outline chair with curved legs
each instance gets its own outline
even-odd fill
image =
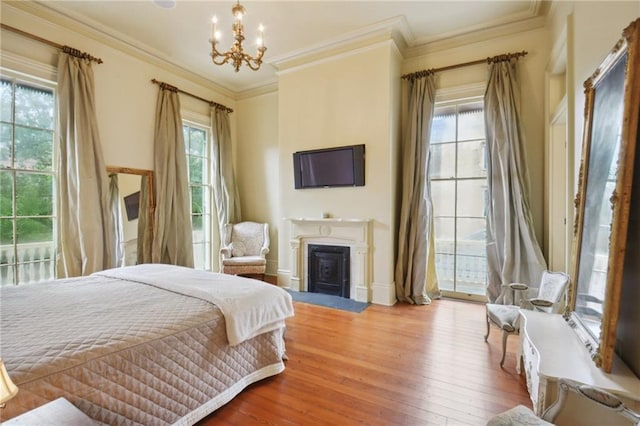
[[[550,313],[558,313],[565,307],[566,290],[568,286],[569,276],[561,272],[544,271],[535,297],[529,299],[526,294],[537,289],[530,289],[528,285],[520,283],[513,283],[506,285],[512,296],[513,304],[486,304],[487,333],[484,337],[486,343],[490,333],[492,323],[496,324],[502,331],[502,355],[500,366],[503,366],[506,354],[506,348],[508,336],[519,332],[519,309],[526,309],[538,310]]]

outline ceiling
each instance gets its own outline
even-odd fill
[[[277,82],[276,72],[284,61],[383,30],[392,30],[401,35],[403,52],[491,28],[511,25],[538,17],[542,14],[544,2],[540,0],[458,1],[454,0],[398,1],[241,1],[247,11],[244,21],[246,39],[244,45],[246,53],[255,54],[255,39],[259,23],[264,25],[264,38],[267,49],[261,69],[255,72],[244,66],[236,73],[230,64],[219,66],[211,63],[209,41],[212,15],[218,17],[218,29],[222,34],[219,50],[228,50],[232,41],[231,25],[233,1],[148,0],[130,1],[96,0],[71,1],[65,0],[48,0],[41,4],[100,32],[206,79],[233,93],[247,91]]]

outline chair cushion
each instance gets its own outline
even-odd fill
[[[223,265],[236,265],[240,266],[241,265],[245,266],[250,265],[266,265],[266,259],[260,256],[245,256],[243,257],[234,257],[226,259],[223,259]]]
[[[519,309],[517,306],[512,305],[490,304],[486,305],[487,314],[491,320],[503,330],[509,332],[514,332],[518,329]]]
[[[488,421],[487,426],[501,426],[532,425],[530,426],[539,425],[545,426],[548,425],[552,425],[552,423],[547,422],[536,416],[532,410],[522,405],[519,405],[495,416]]]
[[[239,241],[236,241],[232,243],[231,242],[232,256],[236,257],[240,257],[244,256],[246,252],[246,248],[243,242]]]

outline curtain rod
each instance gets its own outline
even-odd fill
[[[178,88],[167,83],[157,80],[155,78],[150,81],[164,88],[175,91],[187,95],[204,102],[215,108],[224,110],[228,113],[233,113],[233,109],[226,106],[210,100],[201,97],[185,91]]]
[[[456,64],[439,68],[430,69],[418,71],[411,73],[402,75],[401,79],[412,79],[421,77],[438,72],[445,71],[458,68],[486,63],[490,64],[500,62],[507,61],[511,59],[517,58],[525,56],[529,53],[525,51],[504,54],[464,63]]]
[[[71,47],[70,46],[62,45],[21,30],[2,23],[0,23],[0,28],[8,30],[16,33],[31,39],[41,42],[48,45],[61,50],[66,53],[78,58],[85,59],[96,62],[100,64],[104,63],[102,59],[95,57],[87,53]]]

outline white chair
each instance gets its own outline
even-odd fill
[[[627,407],[615,396],[601,389],[579,383],[562,377],[558,382],[559,395],[556,401],[543,413],[542,418],[537,417],[532,410],[524,406],[520,405],[497,415],[490,419],[487,425],[492,426],[544,425],[571,426],[577,425],[584,426],[606,426],[640,425],[640,415]]]
[[[225,224],[222,246],[220,250],[222,267],[221,269],[223,273],[235,275],[259,275],[263,280],[266,269],[266,255],[269,251],[269,228],[267,223],[259,223],[247,221],[234,224]]]
[[[535,298],[528,298],[527,293],[534,289],[530,289],[528,285],[520,283],[513,283],[506,286],[512,294],[512,304],[486,304],[487,333],[484,337],[485,343],[489,336],[492,322],[502,330],[502,358],[500,364],[501,368],[504,363],[506,352],[507,339],[509,335],[519,333],[519,309],[529,309],[542,311],[550,313],[559,313],[564,307],[566,302],[565,297],[569,279],[567,273],[544,271]],[[501,299],[506,300],[507,295],[503,294]],[[515,305],[516,301],[520,305]]]

